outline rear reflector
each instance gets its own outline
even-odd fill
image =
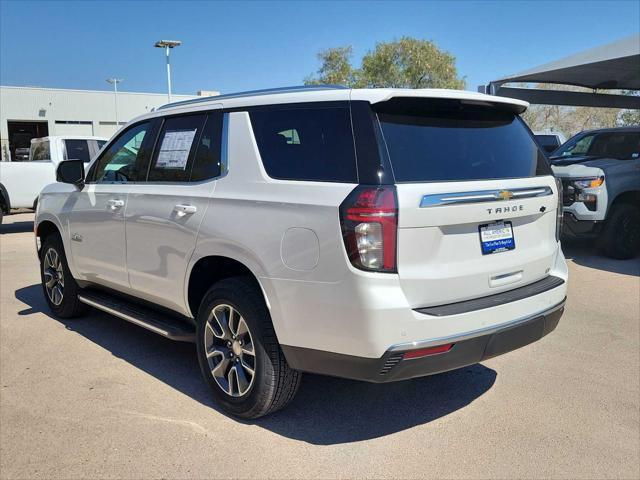
[[[403,359],[412,359],[419,358],[436,354],[447,353],[453,346],[453,344],[446,344],[438,346],[422,349],[413,350],[404,353]]]

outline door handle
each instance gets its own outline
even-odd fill
[[[107,201],[107,204],[111,210],[116,210],[122,208],[125,204],[124,200],[116,199],[111,199]]]
[[[174,210],[175,211],[181,216],[183,216],[189,214],[193,214],[197,212],[197,207],[192,205],[186,205],[178,204],[180,205],[175,205]]]

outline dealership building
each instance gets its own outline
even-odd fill
[[[135,117],[167,103],[167,94],[124,92],[117,92],[117,121],[116,117],[116,96],[113,91],[101,91],[28,87],[0,86],[0,157],[3,162],[15,159],[15,148],[29,148],[31,139],[51,135],[92,135],[110,138],[119,127]],[[172,95],[172,101],[188,100],[200,96],[211,96],[219,94],[213,91],[201,91],[196,95]]]

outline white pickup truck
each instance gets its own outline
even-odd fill
[[[88,136],[49,136],[41,138],[32,139],[30,148],[28,161],[12,162],[0,162],[0,224],[4,214],[8,214],[12,208],[35,208],[40,191],[47,185],[56,181],[56,168],[61,160],[79,159],[87,163],[96,155],[108,139],[102,137]]]

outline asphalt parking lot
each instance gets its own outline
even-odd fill
[[[292,406],[274,415],[254,422],[239,421],[221,414],[200,377],[193,345],[172,342],[98,311],[80,320],[58,320],[49,315],[41,291],[32,235],[32,213],[8,216],[0,228],[0,477],[5,478],[425,478],[640,478],[640,260],[614,261],[597,256],[588,245],[565,245],[571,273],[567,309],[556,331],[536,344],[486,362],[454,372],[394,384],[378,385],[307,375]]]

